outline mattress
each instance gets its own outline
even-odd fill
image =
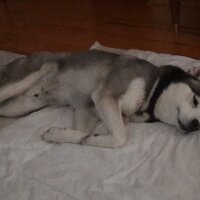
[[[128,133],[128,142],[123,148],[115,149],[108,149],[72,144],[59,144],[61,145],[47,143],[41,140],[41,134],[51,127],[70,127],[73,122],[73,111],[67,107],[63,108],[49,107],[20,118],[12,119],[0,118],[0,200],[200,200],[200,137],[199,132],[185,136],[181,135],[176,128],[160,123],[129,123],[125,126]],[[185,70],[200,67],[200,61],[190,58],[133,49],[127,50],[116,49],[105,47],[96,42],[91,48],[100,49],[113,52],[133,55],[151,62],[158,66],[166,64],[170,64],[179,66]],[[22,55],[19,55],[4,51],[0,51],[0,66]],[[106,131],[104,125],[100,124],[95,130],[97,132],[102,132]]]

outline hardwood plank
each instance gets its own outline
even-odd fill
[[[125,4],[123,0],[116,0],[114,4],[112,0],[89,0],[81,1],[75,0],[61,1],[63,2],[53,0],[49,1],[45,0],[37,1],[39,0],[30,0],[26,2],[19,1],[15,1],[9,0],[9,5],[14,15],[18,15],[27,20],[33,21],[38,21],[52,24],[53,23],[65,25],[65,20],[72,20],[100,22],[123,23],[121,24],[137,25],[151,27],[161,27],[165,28],[172,29],[171,17],[169,7],[169,5],[155,4],[143,3],[148,1],[143,0],[138,1],[126,0]],[[141,15],[141,13],[145,13],[145,15]]]
[[[12,43],[10,35],[10,25],[9,21],[10,23],[8,16],[5,4],[3,1],[0,1],[0,46],[2,49],[6,48],[10,48],[12,47]]]
[[[129,34],[119,34],[119,32],[114,33],[110,30],[106,31],[96,31],[96,29],[79,28],[58,26],[54,26],[43,24],[26,23],[17,23],[15,27],[15,35],[16,41],[15,46],[12,50],[24,53],[30,53],[34,51],[50,50],[55,51],[79,51],[87,49],[94,41],[98,40],[104,44],[120,48],[136,48],[145,50],[149,50],[166,53],[186,55],[193,57],[200,57],[200,50],[199,46],[193,47],[182,44],[175,44],[172,42],[155,40],[145,39],[145,37],[133,37]]]
[[[179,41],[175,44],[169,7],[167,0],[126,0],[126,2],[122,0],[110,1],[112,0],[86,0],[82,1],[78,0],[59,1],[55,0],[30,0],[26,1],[22,0],[6,0],[7,4],[7,11],[3,5],[1,0],[0,3],[0,48],[22,53],[31,53],[34,51],[48,50],[57,51],[80,51],[88,48],[94,41],[98,40],[106,45],[121,48],[135,48],[160,52],[165,53],[177,54],[200,58],[200,37],[198,33],[198,20],[195,20],[197,9],[194,9],[191,3],[187,8],[183,6],[187,11],[185,15],[196,22],[189,24],[189,20],[182,19],[181,23],[185,24],[179,36]],[[195,14],[188,14],[193,9]]]

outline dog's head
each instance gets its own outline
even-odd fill
[[[155,104],[154,111],[154,116],[161,121],[175,126],[180,130],[185,133],[189,133],[200,129],[200,81],[196,79],[190,75],[187,75],[185,72],[180,74],[180,77],[179,77],[166,86],[158,98]],[[170,75],[168,78],[170,79]]]

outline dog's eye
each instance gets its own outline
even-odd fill
[[[195,95],[193,97],[193,103],[196,108],[198,105],[198,101]]]
[[[39,94],[38,93],[33,95],[36,97],[39,97]]]

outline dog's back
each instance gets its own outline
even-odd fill
[[[65,58],[59,59],[57,63],[58,70],[58,74],[57,78],[58,86],[54,91],[47,91],[52,94],[52,96],[56,97],[57,101],[58,102],[65,105],[69,103],[75,107],[84,107],[91,103],[91,95],[98,87],[103,87],[110,92],[117,98],[121,95],[125,93],[128,88],[130,84],[134,79],[141,78],[145,80],[145,92],[148,93],[153,85],[159,73],[159,69],[150,63],[132,56],[126,55],[120,55],[97,50],[90,50],[80,54],[73,54]]]
[[[37,88],[36,97],[39,92],[41,100],[51,99],[51,102],[55,102],[55,104],[64,105],[69,104],[76,108],[90,106],[92,102],[92,93],[98,88],[102,87],[102,93],[106,90],[110,92],[116,98],[118,98],[125,93],[134,79],[140,78],[146,81],[142,92],[144,92],[146,98],[158,76],[159,71],[157,67],[146,61],[127,55],[122,55],[96,50],[90,50],[83,53],[71,54],[47,53],[39,53],[24,57],[25,58],[20,58],[5,66],[3,68],[0,75],[1,76],[0,85],[0,102],[20,95],[30,90],[36,91],[30,88]]]

